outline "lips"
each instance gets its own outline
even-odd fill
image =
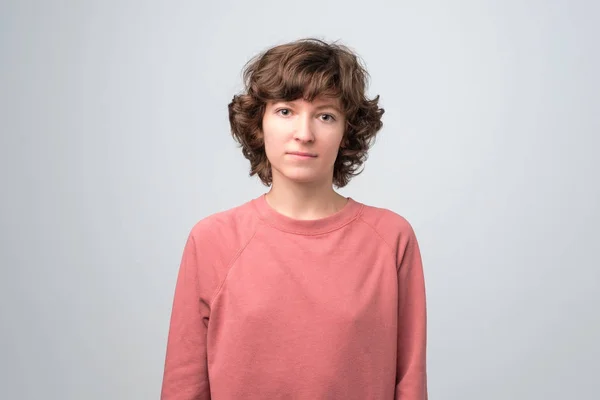
[[[295,151],[291,151],[293,152],[288,152],[288,154],[293,155],[304,157],[316,157],[316,154],[307,152]]]

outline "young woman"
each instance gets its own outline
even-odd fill
[[[345,186],[359,171],[373,138],[381,128],[383,109],[378,107],[378,97],[368,100],[365,95],[368,74],[355,54],[343,45],[312,39],[304,39],[271,48],[250,61],[244,72],[245,90],[228,104],[232,134],[240,144],[244,155],[250,162],[250,175],[257,175],[270,191],[235,208],[209,216],[193,226],[185,246],[176,286],[167,347],[162,392],[162,400],[189,399],[237,400],[242,399],[345,399],[380,399],[427,400],[426,357],[426,303],[424,277],[419,247],[412,227],[406,219],[390,210],[369,206],[337,193],[334,189]]]

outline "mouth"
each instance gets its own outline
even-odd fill
[[[294,152],[288,152],[287,154],[294,156],[305,158],[313,158],[317,157],[317,155],[313,153],[293,151]]]

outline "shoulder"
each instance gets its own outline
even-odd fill
[[[412,225],[406,217],[400,213],[387,208],[364,204],[362,212],[359,219],[362,223],[370,228],[376,236],[386,244],[399,260],[409,245],[418,245],[415,231]]]
[[[251,240],[257,230],[259,222],[253,207],[252,200],[251,200],[237,206],[211,214],[194,223],[190,231],[188,240],[195,244],[196,249],[207,252],[220,254],[225,259],[231,257]]]
[[[410,248],[418,250],[418,243],[414,228],[410,222],[404,216],[399,213],[389,209],[364,204],[360,219],[364,224],[369,226],[377,237],[388,246],[396,258],[397,264],[402,260],[406,250]]]
[[[387,208],[364,204],[363,206],[363,210],[360,217],[363,222],[371,227],[380,234],[385,236],[410,235],[414,235],[414,230],[412,225],[406,217],[400,213]]]

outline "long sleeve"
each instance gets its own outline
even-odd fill
[[[185,246],[178,274],[174,297],[168,338],[161,395],[161,400],[210,400],[206,353],[206,326],[209,313],[209,308],[206,301],[201,297],[201,286],[199,282],[199,270],[198,253],[194,238],[191,234]]]
[[[426,298],[424,276],[420,251],[414,232],[411,228],[402,246],[403,251],[400,255],[398,273],[398,339],[397,370],[395,400],[428,400],[426,361],[427,328],[426,315]]]

